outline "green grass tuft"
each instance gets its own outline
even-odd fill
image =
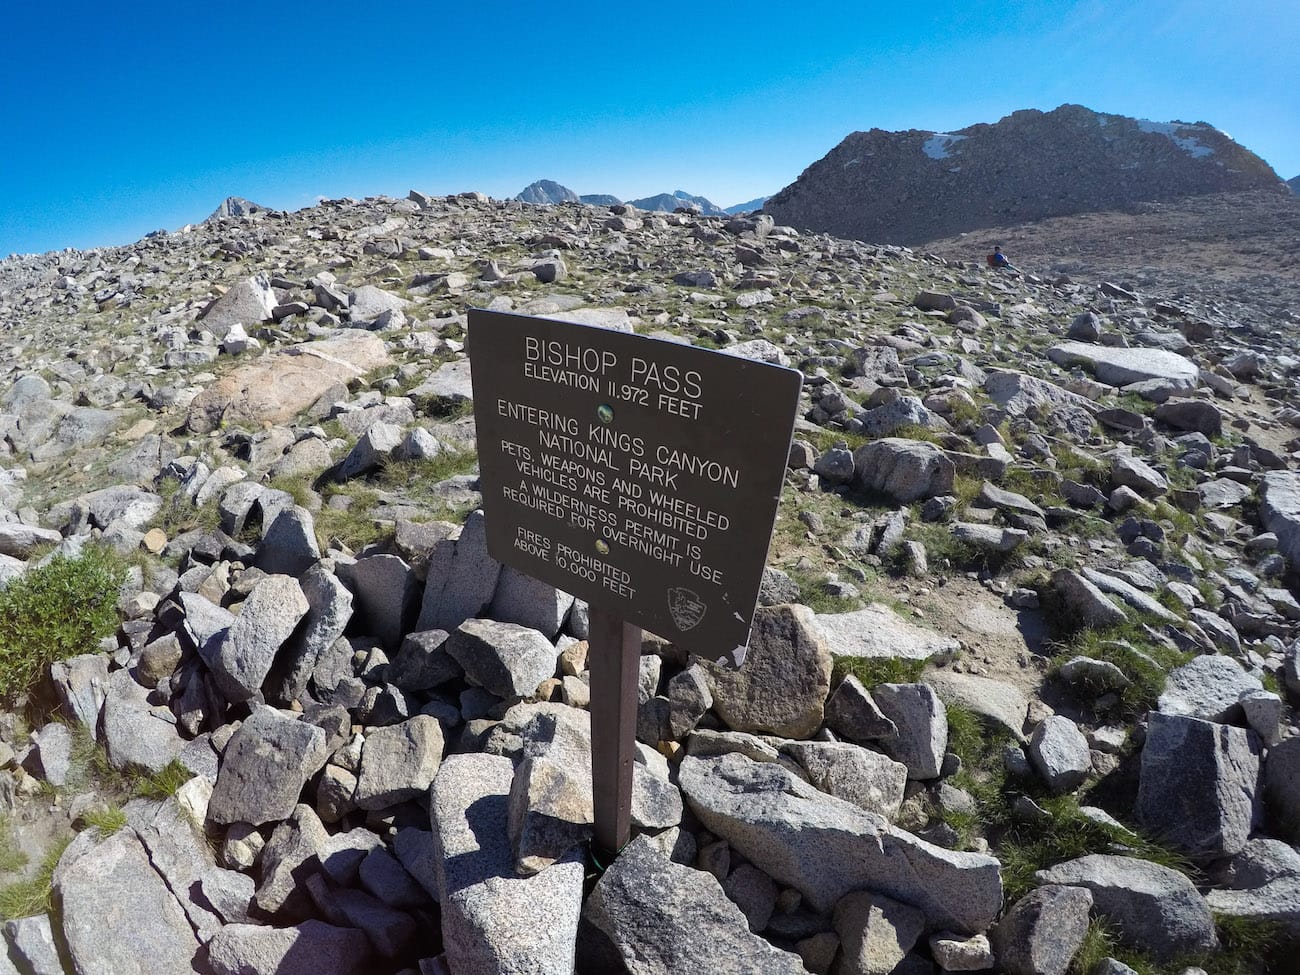
[[[836,685],[850,675],[857,677],[864,687],[869,690],[878,684],[887,683],[914,683],[919,680],[924,669],[925,662],[898,658],[867,658],[843,656],[836,656],[834,662],[832,684]]]
[[[20,870],[27,865],[28,859],[26,855],[18,846],[11,831],[11,824],[7,816],[0,816],[0,872],[10,873]]]
[[[84,815],[83,819],[87,827],[96,829],[103,838],[114,834],[127,824],[127,818],[125,813],[120,807],[112,806],[111,807],[91,810]]]
[[[49,913],[52,907],[52,875],[71,838],[64,838],[49,849],[36,873],[33,877],[10,884],[0,889],[0,918],[13,919]]]
[[[187,782],[194,776],[178,760],[174,760],[157,773],[147,774],[142,773],[134,776],[131,785],[131,794],[135,797],[161,800],[172,796]]]
[[[117,623],[116,601],[127,570],[110,550],[89,546],[76,559],[59,556],[11,581],[0,593],[0,696],[11,703],[26,693],[41,679],[51,662],[94,651],[99,640],[112,634]]]

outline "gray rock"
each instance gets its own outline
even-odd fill
[[[1188,716],[1216,722],[1227,722],[1240,717],[1242,712],[1239,703],[1242,694],[1262,690],[1262,685],[1258,679],[1246,673],[1237,661],[1227,656],[1209,654],[1199,656],[1172,671],[1167,678],[1164,690],[1158,700],[1158,710],[1165,714]]]
[[[209,960],[216,975],[320,975],[323,971],[342,975],[362,975],[373,971],[373,952],[365,933],[357,929],[339,927],[314,919],[293,926],[278,928],[252,924],[231,924],[222,929],[208,945]]]
[[[51,785],[58,787],[65,785],[69,771],[73,743],[72,734],[68,727],[60,722],[50,722],[31,734],[33,745],[41,776]]]
[[[1062,568],[1055,571],[1052,576],[1053,587],[1063,600],[1067,613],[1085,628],[1104,629],[1121,624],[1127,619],[1127,614],[1100,591],[1095,585],[1073,570]]]
[[[488,554],[482,511],[474,511],[466,520],[462,530],[453,532],[444,540],[435,544],[428,557],[427,575],[422,606],[417,628],[421,630],[440,629],[451,632],[467,619],[476,618],[492,599],[502,566]]]
[[[1008,371],[989,371],[984,382],[984,388],[994,402],[1012,416],[1023,416],[1030,413],[1048,415],[1057,410],[1067,408],[1094,413],[1098,408],[1088,399],[1045,380],[1018,372]]]
[[[766,929],[775,909],[779,889],[773,880],[752,864],[743,864],[734,868],[723,883],[723,888],[728,898],[740,908],[745,917],[751,931],[758,933]],[[663,851],[672,859],[670,850]]]
[[[863,609],[840,614],[817,614],[815,619],[833,655],[872,658],[894,658],[942,663],[952,659],[961,647],[959,641],[908,621],[883,604],[873,603]]]
[[[405,636],[398,652],[389,665],[386,675],[387,681],[402,690],[410,692],[426,691],[439,686],[463,674],[461,667],[446,649],[447,632],[442,630],[427,630],[409,633]]]
[[[735,753],[713,758],[685,757],[680,768],[680,786],[692,809],[704,825],[781,884],[796,887],[814,910],[827,911],[848,892],[865,888],[905,902],[924,912],[931,927],[972,933],[990,926],[1002,903],[998,860],[984,855],[950,851],[934,846],[888,824],[883,818],[821,792],[776,764],[754,762]]]
[[[4,925],[4,937],[8,944],[8,952],[0,950],[0,972],[8,965],[11,972],[17,973],[19,969],[10,962],[11,955],[26,975],[64,975],[64,969],[48,913],[6,921]],[[0,949],[5,946],[0,942]]]
[[[692,665],[670,679],[665,692],[670,704],[669,719],[669,729],[673,739],[680,739],[689,733],[714,704],[707,675],[701,665]]]
[[[125,827],[103,841],[56,870],[53,887],[61,907],[63,935],[75,970],[84,975],[148,975],[158,972],[188,972],[200,944],[179,902],[150,862],[149,856],[134,830]]]
[[[1136,817],[1159,840],[1197,856],[1231,855],[1243,849],[1262,812],[1258,797],[1261,746],[1257,736],[1245,730],[1188,717],[1169,715],[1151,712],[1142,757]]]
[[[1008,553],[1016,549],[1028,539],[1029,533],[1022,529],[974,523],[952,522],[949,529],[952,537],[981,551],[1000,553]]]
[[[1300,473],[1287,470],[1265,472],[1262,476],[1259,487],[1260,501],[1260,520],[1265,530],[1277,534],[1279,550],[1293,566],[1300,566]]]
[[[897,502],[906,503],[930,497],[951,494],[955,476],[955,465],[939,448],[930,443],[896,438],[886,438],[866,444],[854,452],[854,464],[858,480],[864,487],[884,493]]]
[[[1081,785],[1092,767],[1088,742],[1073,721],[1061,715],[1052,715],[1041,722],[1034,731],[1029,741],[1029,754],[1035,768],[1054,793],[1059,794],[1072,791]]]
[[[237,323],[249,328],[271,319],[273,310],[278,305],[267,274],[259,273],[252,276],[240,279],[222,295],[204,309],[199,318],[203,325],[219,339],[224,339],[231,326]]]
[[[609,939],[630,975],[690,975],[702,971],[743,975],[756,972],[801,975],[805,970],[798,956],[778,949],[751,932],[741,910],[727,898],[720,883],[710,874],[673,863],[646,836],[639,836],[624,848],[594,888],[584,911],[584,918]]]
[[[592,836],[593,808],[591,786],[583,780],[591,775],[586,769],[576,768],[542,756],[525,758],[516,769],[509,800],[509,832],[515,856],[516,870],[521,876],[533,875],[574,851]]]
[[[79,722],[89,733],[93,741],[99,739],[99,715],[104,702],[109,679],[108,668],[108,658],[102,654],[83,654],[61,661],[55,661],[50,664],[50,676],[64,713]]]
[[[1094,897],[1088,888],[1048,885],[1033,890],[1016,902],[992,931],[991,940],[996,952],[999,965],[1010,975],[1065,975],[1087,932]]]
[[[1084,565],[1081,571],[1083,577],[1104,593],[1117,596],[1126,604],[1144,613],[1168,623],[1180,623],[1180,618],[1165,607],[1155,599],[1128,582],[1113,575],[1100,572]]]
[[[448,638],[445,645],[447,653],[461,666],[470,682],[503,699],[519,698],[532,695],[540,682],[556,673],[558,652],[546,637],[538,631],[512,623],[501,623],[487,619],[473,619],[463,622]]]
[[[309,805],[298,804],[288,818],[277,826],[262,851],[259,864],[261,879],[255,894],[255,905],[263,911],[293,920],[302,920],[312,913],[311,898],[306,889],[306,880],[319,871],[329,858],[327,852],[331,838]]]
[[[1221,869],[1218,879],[1232,889],[1210,890],[1206,895],[1207,904],[1214,913],[1279,924],[1293,937],[1300,936],[1300,850],[1276,840],[1254,839]]]
[[[378,810],[421,795],[429,788],[441,762],[444,744],[441,726],[436,718],[421,714],[395,725],[373,729],[366,737],[361,757],[361,763],[354,800],[359,809]]]
[[[444,950],[449,968],[459,975],[501,975],[512,972],[570,974],[574,967],[574,950],[582,899],[583,865],[580,857],[565,858],[533,877],[521,878],[515,875],[513,854],[507,830],[508,797],[514,772],[510,759],[486,754],[453,755],[443,763],[430,791],[430,814],[433,827]]]
[[[841,963],[835,971],[841,975],[889,975],[898,968],[926,929],[926,915],[913,907],[884,896],[866,891],[855,891],[842,898],[835,907],[832,919],[842,947]]]
[[[574,601],[574,597],[506,565],[500,573],[488,615],[498,621],[515,623],[539,631],[552,641],[556,638]]]
[[[283,645],[278,665],[284,670],[278,681],[275,697],[287,704],[300,699],[307,689],[308,682],[319,658],[342,634],[352,615],[353,598],[351,593],[336,576],[320,565],[313,565],[298,580],[309,609],[304,621]]]
[[[1111,485],[1128,487],[1145,496],[1158,496],[1168,492],[1168,482],[1164,477],[1143,461],[1130,455],[1118,455],[1111,461]]]
[[[794,758],[808,774],[809,782],[824,792],[891,820],[896,816],[902,803],[908,776],[907,767],[878,752],[847,742],[792,742],[784,747],[784,752]]]
[[[1036,872],[1035,877],[1038,883],[1086,887],[1092,892],[1095,912],[1110,922],[1123,943],[1150,953],[1158,960],[1168,961],[1180,955],[1215,949],[1217,942],[1213,918],[1205,901],[1188,878],[1179,872],[1141,859],[1111,855],[1089,855]]]
[[[325,732],[320,728],[294,718],[272,708],[257,706],[230,739],[225,748],[208,810],[209,821],[219,824],[243,822],[258,825],[287,818],[295,809],[304,783],[323,766],[328,756]]]
[[[1030,702],[1019,689],[1006,682],[964,673],[943,670],[926,673],[926,681],[946,705],[957,705],[1001,725],[1019,740],[1024,740],[1023,730]]]
[[[339,577],[356,596],[356,609],[363,631],[377,638],[383,647],[390,652],[397,651],[414,618],[419,597],[419,583],[407,562],[396,555],[379,554],[361,558],[351,563],[341,563],[338,568]]]
[[[906,766],[908,779],[920,780],[936,778],[942,765],[948,739],[947,710],[941,699],[928,684],[885,684],[875,686],[873,696],[882,713],[896,725],[897,734],[879,740],[880,747],[891,757]]]
[[[394,424],[379,421],[372,424],[360,437],[351,450],[335,469],[335,478],[340,481],[346,481],[366,474],[376,469],[386,462],[402,444],[403,434],[402,428]]]
[[[1265,763],[1265,797],[1271,817],[1278,827],[1277,834],[1293,842],[1300,842],[1300,737],[1292,737],[1269,749]]]
[[[102,723],[102,734],[110,764],[120,770],[143,770],[150,774],[161,772],[180,752],[184,744],[175,726],[175,719],[168,708],[149,704],[146,689],[137,684],[126,669],[110,674],[107,684]]]
[[[758,608],[755,614],[745,661],[739,669],[728,669],[713,663],[703,664],[709,683],[715,711],[731,729],[744,732],[772,734],[788,738],[809,738],[822,724],[832,669],[831,653],[810,609],[797,605]]]
[[[1117,387],[1153,379],[1160,380],[1175,389],[1193,389],[1199,385],[1200,370],[1193,362],[1176,353],[1158,349],[1140,348],[1120,348],[1087,344],[1079,342],[1068,342],[1047,349],[1047,357],[1059,365],[1083,364],[1092,370],[1098,381]]]
[[[22,560],[28,559],[36,548],[45,545],[56,545],[62,541],[60,532],[14,522],[0,524],[0,554]]]
[[[1082,656],[1072,658],[1061,666],[1058,672],[1060,677],[1080,691],[1096,696],[1112,691],[1118,691],[1130,686],[1131,681],[1118,666],[1110,662]]]
[[[255,564],[267,574],[281,574],[295,577],[300,576],[319,560],[320,554],[315,535],[314,521],[310,511],[297,505],[292,505],[278,512],[271,521],[258,548]]]
[[[1157,406],[1154,412],[1155,419],[1179,430],[1200,432],[1208,437],[1214,438],[1221,435],[1223,428],[1223,413],[1211,401],[1196,399],[1172,399]]]
[[[888,437],[907,427],[921,427],[927,429],[943,431],[949,428],[947,422],[924,406],[918,398],[905,396],[894,401],[866,411],[857,417],[862,426],[862,434],[872,438]]]
[[[287,641],[302,618],[308,613],[310,606],[297,580],[289,576],[272,574],[258,581],[245,601],[238,616],[225,632],[206,642],[199,651],[216,679],[219,688],[230,702],[239,703],[257,694],[271,669],[281,645]]]
[[[964,936],[943,932],[930,936],[929,941],[930,951],[940,969],[944,971],[978,971],[993,968],[994,958],[988,937],[983,934]]]
[[[393,842],[393,850],[398,860],[405,869],[420,885],[432,900],[437,901],[439,894],[434,857],[434,843],[431,831],[412,827],[407,827],[398,830]]]
[[[869,693],[856,676],[849,674],[838,686],[827,701],[825,711],[826,726],[843,738],[858,743],[897,735],[897,726],[881,712]]]
[[[391,960],[408,953],[418,933],[416,922],[409,913],[393,909],[364,891],[350,888],[331,889],[323,877],[308,878],[307,887],[318,907],[336,923],[344,924],[364,931],[371,944],[382,957]]]
[[[410,305],[410,301],[372,285],[364,285],[348,293],[348,307],[351,324],[355,327],[370,327],[387,312],[394,324],[405,324],[404,312]]]

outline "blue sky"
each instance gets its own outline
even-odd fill
[[[1284,179],[1300,174],[1300,7],[1291,0],[1028,0],[892,3],[808,0],[633,4],[478,2],[285,3],[67,0],[57,5],[6,3],[0,77],[0,254],[127,243],[152,230],[202,220],[228,194],[287,210],[311,205],[320,197],[478,190],[509,197],[537,178],[553,178],[581,193],[605,192],[632,198],[681,188],[725,206],[778,190],[855,129],[952,130],[1028,108],[1049,109],[1070,101],[1101,111],[1154,119],[1211,122],[1266,159]]]

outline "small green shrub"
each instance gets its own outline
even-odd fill
[[[52,907],[52,875],[71,838],[64,838],[49,849],[36,873],[33,877],[10,884],[0,889],[0,918],[13,919],[49,913]]]
[[[125,576],[125,567],[109,550],[89,546],[76,558],[58,556],[12,581],[0,593],[0,697],[11,702],[30,691],[52,662],[95,650],[98,640],[112,634],[117,623],[116,601]]]

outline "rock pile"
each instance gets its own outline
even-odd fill
[[[51,667],[45,685],[72,731],[47,716],[29,737],[12,715],[0,724],[0,798],[17,830],[85,826],[90,786],[77,786],[78,743],[98,742],[112,768],[184,782],[168,799],[126,801],[120,829],[81,828],[52,877],[55,910],[5,925],[8,956],[21,971],[420,972],[1064,972],[1101,921],[1118,956],[1142,951],[1160,962],[1238,950],[1224,917],[1269,922],[1289,951],[1300,944],[1300,741],[1300,611],[1292,569],[1300,555],[1299,360],[1274,320],[1224,320],[1214,307],[1035,278],[1009,279],[896,249],[798,233],[764,219],[410,195],[408,200],[331,201],[296,214],[251,210],[125,247],[0,261],[0,317],[7,354],[0,375],[0,585],[97,544],[129,557],[116,634]],[[586,604],[498,564],[487,554],[474,465],[464,310],[479,305],[688,339],[802,369],[806,388],[746,667],[735,673],[698,661],[649,633],[642,646],[631,844],[598,872],[588,855],[592,818]],[[1018,650],[1002,655],[989,612],[1017,621]]]

